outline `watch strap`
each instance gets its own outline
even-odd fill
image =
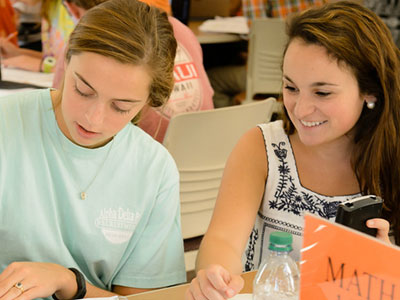
[[[69,268],[69,270],[73,272],[75,274],[77,286],[77,292],[73,298],[71,299],[80,299],[85,297],[87,291],[86,288],[86,281],[84,276],[80,271],[75,268]],[[51,297],[55,300],[59,300],[54,293]]]

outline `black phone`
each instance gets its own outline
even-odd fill
[[[373,218],[379,218],[381,217],[383,201],[379,196],[373,195],[366,195],[368,196],[363,196],[352,199],[339,204],[336,215],[336,222],[376,237],[377,229],[373,228],[366,227],[366,221]]]

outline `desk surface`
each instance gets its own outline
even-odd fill
[[[202,21],[189,21],[188,27],[195,33],[200,44],[208,44],[223,43],[236,42],[241,40],[241,38],[238,34],[222,33],[207,32],[203,32],[199,30],[199,27],[202,23]]]
[[[180,300],[184,300],[184,296],[185,292],[189,285],[190,284],[183,284],[176,286],[147,292],[134,295],[128,296],[128,300],[163,300],[167,299]],[[251,272],[243,273],[242,276],[244,280],[244,289],[239,293],[252,293],[253,281],[256,274],[256,270]]]
[[[16,82],[24,84],[34,85],[38,87],[45,87],[43,88],[51,87],[52,85],[54,75],[53,73],[33,72],[19,69],[9,68],[2,68],[2,79],[6,81]]]

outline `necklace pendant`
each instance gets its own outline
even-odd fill
[[[81,192],[80,195],[81,200],[85,200],[86,198],[86,193],[85,192]]]

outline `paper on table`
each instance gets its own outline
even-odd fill
[[[239,294],[229,299],[230,300],[252,300],[252,294]]]
[[[52,73],[33,72],[19,69],[10,68],[6,68],[2,67],[2,80],[9,81],[24,83],[31,84],[42,87],[51,87],[52,85],[54,74]]]
[[[231,17],[218,17],[218,16],[214,19],[210,19],[203,22],[199,27],[199,31],[210,32],[228,33],[243,34],[249,34],[249,29],[246,18],[241,16]]]

